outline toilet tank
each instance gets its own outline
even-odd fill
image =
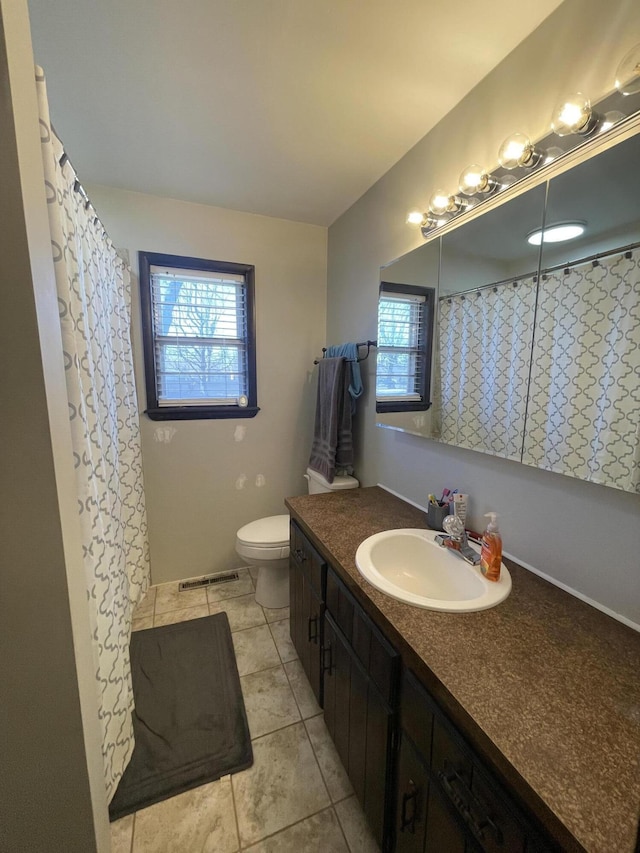
[[[308,493],[311,494],[330,492],[338,490],[359,488],[359,482],[355,477],[344,475],[337,475],[334,479],[333,483],[329,483],[322,475],[313,469],[307,468],[305,476],[308,482]]]

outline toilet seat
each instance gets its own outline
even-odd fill
[[[263,518],[249,523],[238,530],[236,548],[241,555],[250,558],[272,560],[289,557],[289,516],[285,514]]]

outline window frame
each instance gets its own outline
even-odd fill
[[[255,266],[251,265],[143,251],[139,251],[139,280],[147,408],[143,411],[153,421],[205,419],[254,418],[260,410],[257,404],[257,383],[255,317]],[[228,404],[213,404],[159,405],[155,356],[155,336],[151,275],[151,266],[163,266],[168,268],[192,270],[196,272],[229,273],[242,276],[244,280],[245,295],[247,386],[248,405]]]
[[[419,394],[421,400],[385,400],[377,398],[377,369],[376,373],[376,413],[423,411],[429,410],[432,404],[430,399],[435,306],[436,289],[417,285],[408,285],[382,281],[379,288],[378,306],[383,293],[411,296],[424,296],[424,302],[422,324],[423,339],[419,351],[419,357],[422,363],[422,374],[415,393]],[[389,349],[381,346],[378,339],[378,353]],[[405,352],[407,348],[398,348]]]

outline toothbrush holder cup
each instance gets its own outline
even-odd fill
[[[430,528],[437,530],[442,530],[443,528],[442,524],[444,519],[449,513],[449,504],[440,505],[438,504],[429,503],[427,507],[427,521]]]

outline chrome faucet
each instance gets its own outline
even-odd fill
[[[464,560],[472,565],[478,565],[480,562],[480,555],[470,546],[464,524],[458,516],[454,515],[449,515],[443,519],[443,527],[448,535],[444,536],[439,534],[435,537],[435,542],[443,547],[447,547],[455,553],[459,554]]]

